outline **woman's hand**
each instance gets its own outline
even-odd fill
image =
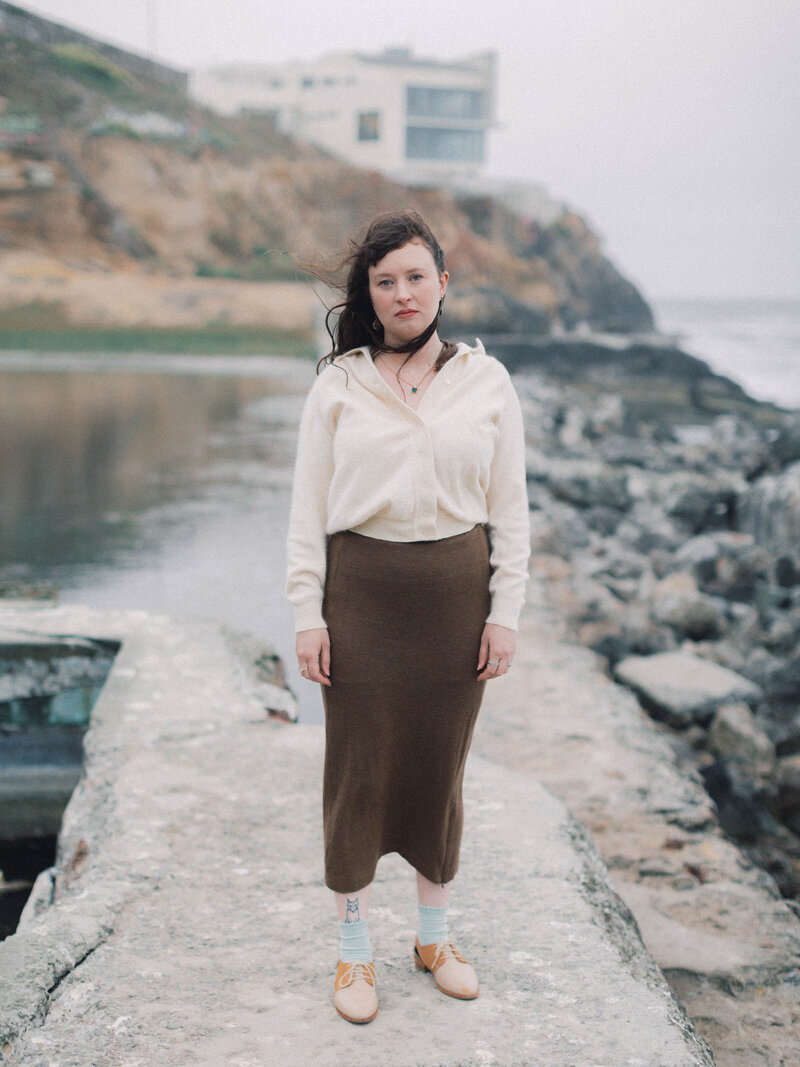
[[[478,680],[487,680],[499,677],[506,673],[512,664],[516,645],[516,632],[509,628],[496,624],[487,623],[484,628],[480,648],[477,670],[482,673],[478,673]]]
[[[296,637],[296,650],[298,666],[304,678],[321,684],[330,686],[330,640],[327,628],[317,628],[297,632]]]

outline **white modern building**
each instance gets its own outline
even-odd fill
[[[358,166],[379,171],[406,183],[445,185],[471,182],[483,174],[487,133],[494,121],[496,55],[489,52],[451,61],[416,58],[409,49],[391,48],[379,54],[342,53],[270,67],[233,65],[196,72],[190,76],[190,93],[199,101],[226,115],[248,110],[273,117],[278,130],[318,146]]]

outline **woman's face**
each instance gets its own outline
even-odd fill
[[[394,347],[400,347],[422,333],[436,316],[439,302],[447,289],[448,273],[439,272],[432,254],[424,243],[415,239],[388,253],[369,269],[369,293],[376,316],[384,328],[384,342]]]

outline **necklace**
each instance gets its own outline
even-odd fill
[[[430,373],[434,370],[434,366],[431,366],[422,378],[415,384],[409,381],[396,372],[396,377],[401,381],[411,387],[412,394],[416,394],[419,388]]]
[[[392,372],[391,366],[387,363],[384,356],[384,364],[393,376],[410,387],[412,394],[416,394],[427,377],[436,370],[436,363],[434,362],[420,379],[415,384],[402,376],[399,372],[399,370]],[[385,355],[381,352],[377,358],[380,358]]]

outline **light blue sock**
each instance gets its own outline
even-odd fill
[[[352,922],[340,922],[340,961],[345,962],[370,962],[373,958],[372,948],[369,933],[369,918]]]
[[[447,916],[447,906],[441,907],[434,907],[418,905],[418,939],[420,945],[438,944],[448,941],[449,935]]]

